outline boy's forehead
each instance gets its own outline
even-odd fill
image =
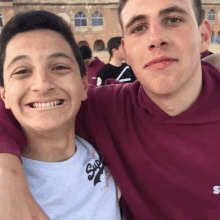
[[[16,61],[23,60],[27,60],[31,61],[33,59],[44,59],[50,60],[55,59],[59,57],[67,58],[71,58],[72,62],[76,63],[75,57],[71,48],[70,44],[66,41],[62,35],[54,31],[46,30],[36,30],[20,33],[14,36],[9,42],[6,48],[6,57],[4,65],[4,68],[8,68],[13,62],[13,65]]]
[[[124,28],[133,16],[144,15],[147,17],[152,15],[150,14],[158,15],[159,17],[160,12],[167,8],[173,7],[175,6],[180,7],[186,10],[187,11],[193,11],[193,6],[192,1],[194,0],[128,0],[121,12],[121,18],[123,26]]]

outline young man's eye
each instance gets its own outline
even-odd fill
[[[174,17],[170,17],[172,18],[167,18],[166,21],[167,24],[174,24],[178,23],[182,21],[182,19]]]
[[[132,30],[132,33],[137,33],[142,31],[146,29],[146,27],[142,25],[140,25],[136,27]]]

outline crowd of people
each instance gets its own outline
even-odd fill
[[[220,210],[219,143],[218,127],[220,123],[219,105],[220,92],[219,55],[208,56],[211,32],[209,23],[204,19],[200,0],[183,0],[179,1],[167,0],[120,0],[118,11],[119,21],[123,31],[123,36],[110,39],[108,45],[110,56],[109,63],[105,65],[85,46],[78,48],[73,35],[67,23],[57,15],[46,11],[29,11],[15,15],[3,28],[0,38],[0,82],[1,88],[0,111],[0,187],[0,219],[15,219],[106,219],[189,220],[193,219],[206,220],[216,220]],[[110,76],[116,80],[110,81],[121,84],[106,85]],[[206,57],[207,61],[201,61],[201,57]],[[97,79],[95,83],[95,74],[97,70]],[[119,198],[122,205],[121,213]]]
[[[89,46],[85,45],[81,46],[80,49],[86,68],[86,69],[88,76],[88,83],[98,87],[101,86],[119,82],[122,83],[130,83],[135,82],[136,78],[130,66],[126,64],[125,60],[126,58],[125,53],[122,47],[121,42],[122,37],[113,37],[111,38],[110,38],[107,44],[107,48],[109,53],[109,62],[106,64],[101,61],[97,56],[93,58],[92,52]]]

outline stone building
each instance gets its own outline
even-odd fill
[[[11,1],[0,1],[0,26],[3,26],[10,18],[14,14],[25,11],[30,10],[46,10],[54,13],[62,17],[69,22],[72,28],[77,42],[81,45],[86,44],[90,46],[93,51],[99,51],[105,49],[108,41],[112,37],[117,36],[121,36],[122,34],[120,26],[118,22],[117,14],[118,0],[17,0]]]
[[[122,34],[117,15],[117,9],[119,0],[4,0],[0,1],[0,30],[3,25],[16,13],[24,11],[33,9],[38,10],[47,10],[61,16],[65,19],[70,23],[74,33],[77,42],[81,45],[86,44],[90,46],[93,51],[99,51],[105,48],[108,41],[111,37],[117,36],[121,36]],[[220,41],[220,0],[202,0],[203,5],[203,9],[205,13],[205,18],[209,21],[211,25],[212,35],[212,42]]]
[[[0,1],[0,32],[2,28],[5,23],[7,23],[8,20],[14,15],[13,2],[14,1]]]
[[[205,13],[205,18],[209,21],[211,28],[212,34],[211,43],[220,42],[220,0],[202,0],[203,5],[203,9]]]

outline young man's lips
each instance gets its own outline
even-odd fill
[[[154,65],[162,66],[165,65],[166,67],[166,63],[168,65],[173,63],[173,62],[178,60],[170,57],[163,56],[163,57],[156,58],[150,61],[145,67],[145,68],[149,68]]]
[[[172,64],[176,61],[178,60],[176,59],[175,59],[168,57],[159,57],[161,58],[157,58],[150,61],[145,67],[146,68],[149,70],[153,71],[156,70],[162,70],[170,66],[172,66]]]

